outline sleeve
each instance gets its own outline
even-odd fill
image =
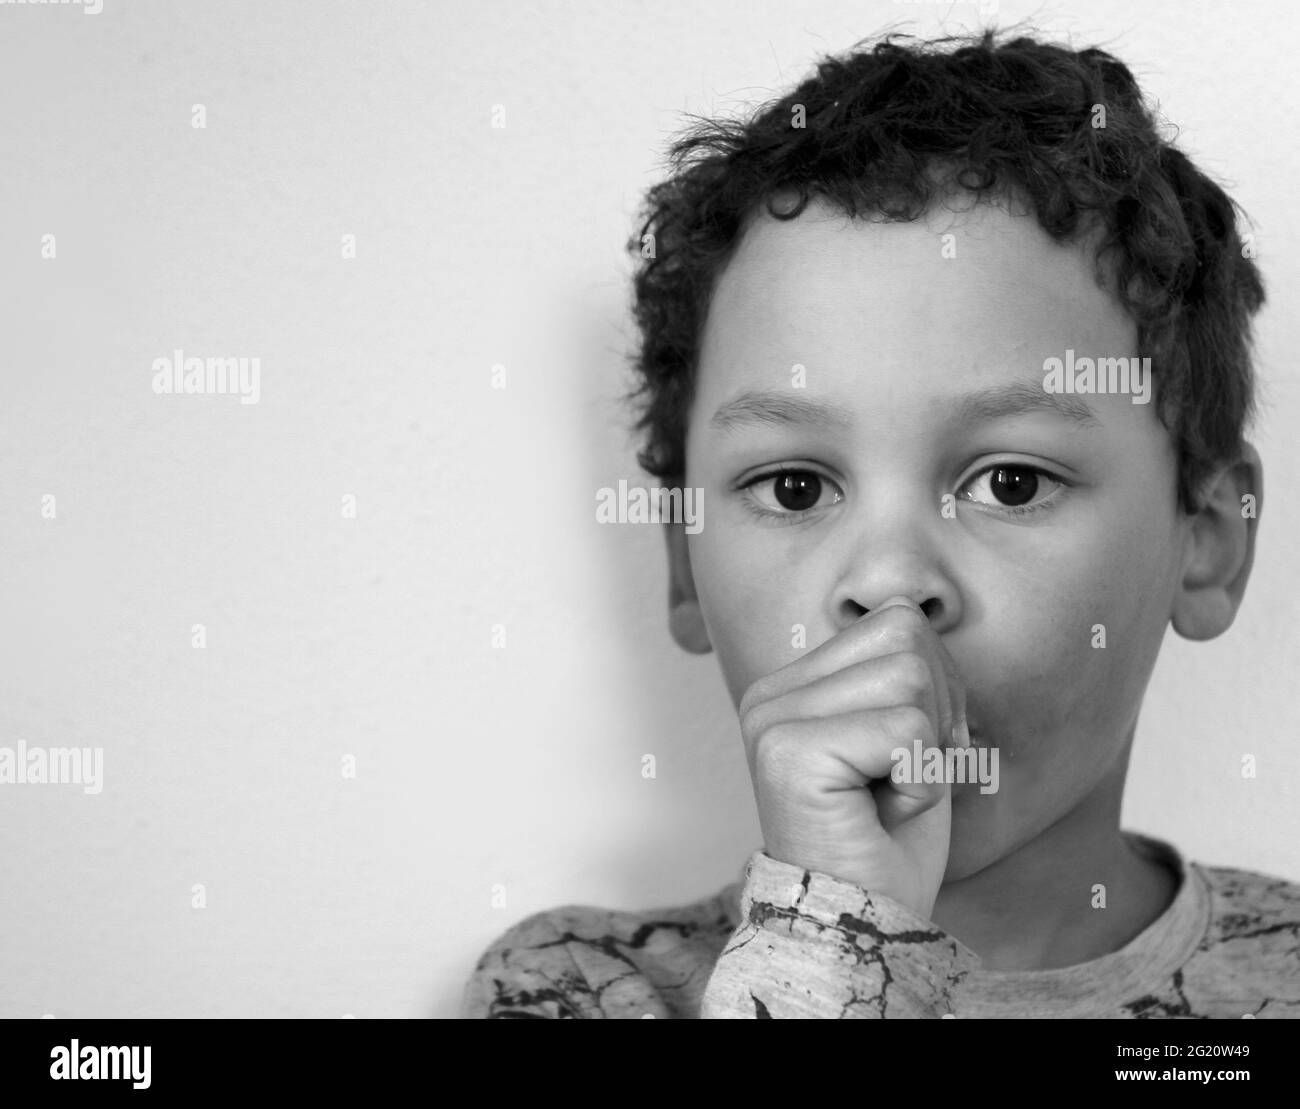
[[[964,978],[978,966],[978,956],[955,939],[895,901],[828,875],[779,862],[759,850],[749,859],[740,905],[740,923],[720,955],[705,991],[700,1015],[705,1019],[840,1018],[939,1018],[952,1012],[952,996]]]
[[[461,1008],[462,1019],[583,1019],[603,1016],[594,993],[568,949],[568,937],[562,935],[546,914],[539,914],[517,924],[495,941],[478,961],[464,991]]]

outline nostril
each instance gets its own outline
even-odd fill
[[[920,607],[927,619],[932,620],[942,612],[942,602],[937,598],[930,598],[921,603]]]

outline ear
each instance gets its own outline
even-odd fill
[[[684,523],[667,523],[664,525],[669,567],[669,623],[671,634],[679,646],[691,654],[708,654],[712,649],[697,597],[689,560],[688,543]]]
[[[1240,460],[1220,469],[1206,482],[1202,507],[1191,520],[1180,586],[1174,601],[1172,621],[1176,633],[1190,640],[1206,640],[1216,637],[1231,625],[1243,596],[1253,563],[1257,525],[1263,497],[1263,470],[1257,450],[1247,442]]]

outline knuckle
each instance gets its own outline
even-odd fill
[[[931,686],[931,675],[929,666],[925,659],[912,651],[902,651],[892,656],[891,677],[900,696],[904,697],[909,703],[919,701],[927,695]]]
[[[784,778],[794,770],[800,756],[800,745],[793,729],[786,724],[776,723],[766,730],[755,745],[754,756],[755,765],[765,778]]]
[[[768,715],[761,704],[742,709],[740,715],[740,723],[742,734],[746,739],[757,741],[763,737],[768,726]]]
[[[740,719],[742,733],[747,740],[756,741],[781,722],[787,715],[775,700],[764,700],[750,705],[741,712]]]
[[[916,705],[903,705],[896,708],[891,715],[891,720],[893,735],[896,740],[909,744],[919,739],[924,744],[933,737],[933,726],[927,713]]]
[[[769,680],[765,677],[760,677],[745,690],[738,707],[738,715],[743,718],[751,713],[753,709],[768,699]]]

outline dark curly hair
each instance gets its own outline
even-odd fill
[[[632,359],[636,383],[628,399],[638,406],[637,430],[646,437],[637,459],[647,472],[673,485],[685,481],[685,440],[702,330],[714,283],[760,203],[777,219],[796,219],[815,195],[852,217],[915,220],[944,195],[964,189],[981,196],[1012,192],[1028,201],[1040,226],[1059,243],[1098,230],[1097,281],[1114,293],[1137,324],[1139,352],[1152,359],[1157,411],[1178,452],[1178,497],[1183,510],[1195,511],[1202,483],[1215,465],[1241,457],[1243,433],[1255,411],[1250,319],[1264,301],[1263,279],[1238,228],[1236,203],[1163,136],[1129,68],[1101,49],[1074,50],[1023,36],[1005,41],[991,29],[972,37],[921,41],[895,34],[817,63],[815,74],[744,121],[694,118],[668,150],[669,176],[648,191],[629,250],[636,255],[633,310],[641,341]],[[777,193],[798,198],[793,207],[773,205]],[[800,105],[804,126],[793,126]]]

